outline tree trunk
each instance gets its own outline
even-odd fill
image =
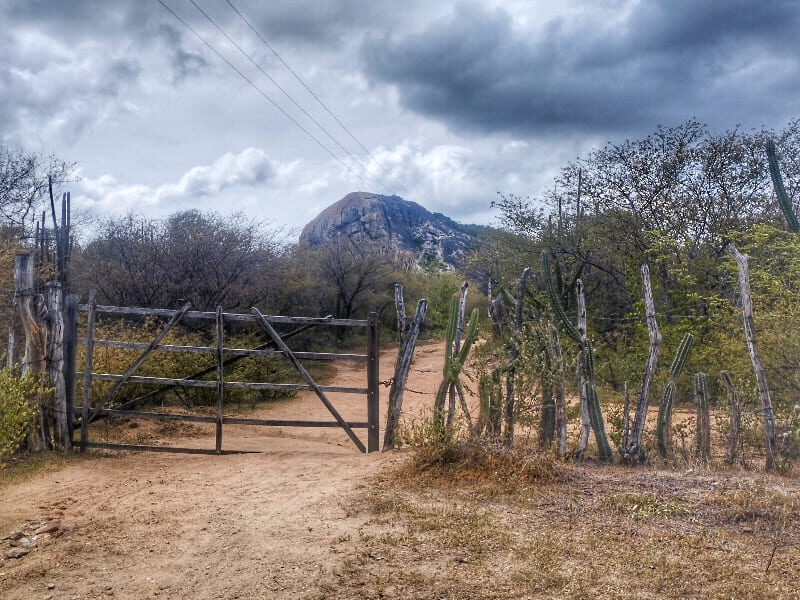
[[[15,292],[25,335],[25,352],[21,366],[21,375],[33,375],[41,380],[45,370],[45,329],[41,325],[36,303],[33,274],[33,257],[30,253],[16,254],[15,263]],[[47,424],[44,419],[43,400],[41,392],[37,392],[34,397],[29,400],[37,415],[37,425],[28,436],[27,445],[29,450],[35,452],[45,450],[48,446]]]
[[[748,349],[758,385],[759,396],[761,400],[765,431],[765,450],[766,454],[765,469],[770,472],[774,467],[774,454],[776,441],[775,418],[765,371],[756,343],[749,278],[748,265],[749,257],[740,253],[732,243],[729,246],[729,250],[737,262],[742,306],[743,310],[743,323]]]

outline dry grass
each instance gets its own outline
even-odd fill
[[[32,453],[22,452],[11,456],[4,457],[0,462],[0,488],[4,484],[9,484],[24,481],[40,473],[60,470],[71,461],[80,459],[78,455],[55,452]]]
[[[521,449],[513,452],[464,446],[450,450],[445,460],[426,450],[376,481],[373,489],[348,509],[366,520],[357,540],[337,540],[348,557],[312,598],[487,599],[538,598],[748,598],[769,599],[800,598],[800,513],[797,500],[800,485],[797,480],[738,471],[642,469],[562,461]]]

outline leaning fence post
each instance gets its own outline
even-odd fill
[[[765,446],[766,460],[765,469],[770,472],[774,466],[776,439],[774,412],[764,366],[756,343],[750,286],[748,263],[749,257],[740,253],[732,243],[727,247],[737,263],[739,277],[740,291],[743,314],[743,324],[747,345],[757,382],[759,394],[761,400],[765,431]]]
[[[367,415],[368,419],[368,437],[367,452],[379,451],[379,420],[380,416],[379,405],[379,362],[378,315],[375,311],[368,314],[368,365],[367,369],[368,389]]]
[[[395,431],[401,414],[404,390],[420,330],[427,308],[427,299],[420,299],[417,306],[416,312],[410,327],[403,335],[403,339],[400,345],[394,375],[390,389],[388,415],[384,433],[383,451],[395,448]]]
[[[89,295],[88,306],[87,329],[85,359],[84,378],[83,400],[81,422],[81,452],[85,451],[88,439],[88,426],[89,412],[92,394],[92,372],[95,320],[96,298],[96,290],[91,290]]]

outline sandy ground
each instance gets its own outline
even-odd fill
[[[367,486],[372,474],[403,458],[403,452],[361,454],[340,429],[286,429],[246,426],[224,426],[223,449],[253,450],[257,453],[216,456],[133,452],[101,452],[54,472],[41,474],[21,483],[0,484],[0,537],[19,532],[34,542],[31,551],[19,558],[8,558],[8,551],[20,541],[3,540],[0,546],[0,597],[5,599],[58,598],[311,598],[323,577],[330,576],[346,555],[358,552],[360,519],[348,511],[348,504]],[[408,386],[405,403],[410,413],[430,403],[441,376],[441,343],[419,346]],[[305,394],[256,413],[265,418],[326,418],[327,411],[314,394]],[[213,448],[213,431],[196,427],[152,429],[162,443]],[[332,400],[346,419],[366,420],[366,400],[360,396],[333,394]],[[341,385],[365,385],[365,372],[341,362],[332,380]],[[391,377],[396,349],[388,348],[381,357],[381,379]],[[385,411],[388,388],[382,388],[381,409]],[[40,529],[53,529],[48,533],[34,534]]]

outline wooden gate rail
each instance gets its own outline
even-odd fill
[[[77,309],[88,313],[86,337],[74,339],[87,347],[84,370],[77,373],[84,380],[84,397],[81,409],[81,449],[88,447],[199,453],[231,453],[221,449],[222,424],[306,427],[341,427],[362,452],[378,451],[379,418],[378,393],[378,321],[376,313],[370,313],[368,320],[338,319],[330,317],[310,317],[264,316],[255,307],[251,314],[212,312],[189,310],[188,302],[179,310],[139,308],[95,305],[93,292],[87,304],[79,304]],[[216,450],[94,442],[88,440],[88,424],[98,416],[110,416],[216,424]],[[297,391],[313,390],[336,421],[319,421],[226,417],[223,413],[224,389]],[[162,385],[162,390],[177,387],[217,388],[216,415],[210,416],[124,410],[133,400],[118,408],[106,408],[106,404],[123,383]],[[292,352],[283,341],[315,325],[367,327],[367,354],[319,352]],[[169,317],[169,322],[150,343],[94,339],[96,313]],[[223,368],[233,361],[250,356],[270,357],[283,356],[295,367],[304,379],[305,383],[239,382],[223,380]],[[176,352],[212,354],[216,357],[215,366],[183,378],[142,376],[133,374],[153,350]],[[298,360],[343,360],[367,363],[367,387],[318,385]],[[217,340],[216,346],[191,346],[160,343],[167,332],[182,319],[212,319],[216,320]],[[225,348],[223,342],[223,324],[225,320],[258,323],[269,333],[272,340],[253,349]],[[139,350],[140,354],[123,374],[99,373],[93,371],[94,346]],[[367,398],[367,421],[345,421],[326,396],[326,392],[365,394]],[[91,401],[91,384],[93,380],[115,382],[95,406]],[[281,337],[271,324],[298,324],[304,326]],[[366,448],[352,429],[367,429],[367,443]],[[201,380],[194,377],[215,372],[215,380]],[[142,397],[150,397],[156,390]]]
[[[168,421],[180,421],[206,423],[217,423],[217,416],[190,415],[171,413],[146,413],[138,411],[130,411],[111,409],[105,409],[101,412],[109,416],[125,418],[126,417]],[[339,423],[327,421],[290,420],[280,419],[260,419],[240,417],[223,417],[223,424],[267,425],[273,426],[319,427],[326,428],[339,427]],[[368,428],[368,422],[346,422],[352,428]]]
[[[367,362],[370,357],[366,354],[345,354],[314,352],[294,352],[295,356],[311,360],[346,360],[358,362]],[[217,352],[217,347],[172,345],[159,344],[154,347],[155,350],[174,352],[213,354]],[[284,356],[283,352],[278,350],[265,350],[230,348],[223,348],[223,353],[229,356],[254,356],[267,357]],[[94,346],[144,350],[148,347],[148,343],[118,341],[114,340],[94,339]],[[78,344],[86,344],[86,338],[78,338]]]
[[[269,315],[264,317],[272,324],[304,324],[359,327],[367,327],[370,319],[342,319],[330,317],[298,317],[275,315]],[[156,316],[173,317],[179,314],[182,310],[164,309],[157,309],[100,305],[95,305],[94,309],[96,313],[106,313],[122,315]],[[227,313],[223,312],[222,316],[225,321],[232,321],[257,322],[258,318],[254,314],[240,313]],[[216,312],[200,311],[189,311],[183,316],[188,319],[194,318],[203,319],[216,319]],[[88,311],[91,304],[79,304],[78,309],[82,311]]]
[[[185,387],[198,387],[217,388],[217,380],[190,380],[178,378],[171,378],[144,376],[128,376],[125,381],[131,383],[165,385]],[[307,384],[290,384],[223,381],[224,388],[239,389],[287,391],[307,391],[315,389]],[[369,388],[363,387],[329,386],[322,385],[317,386],[324,391],[357,394],[365,394],[369,393]],[[91,372],[91,376],[93,380],[110,381],[120,381],[124,375]]]

